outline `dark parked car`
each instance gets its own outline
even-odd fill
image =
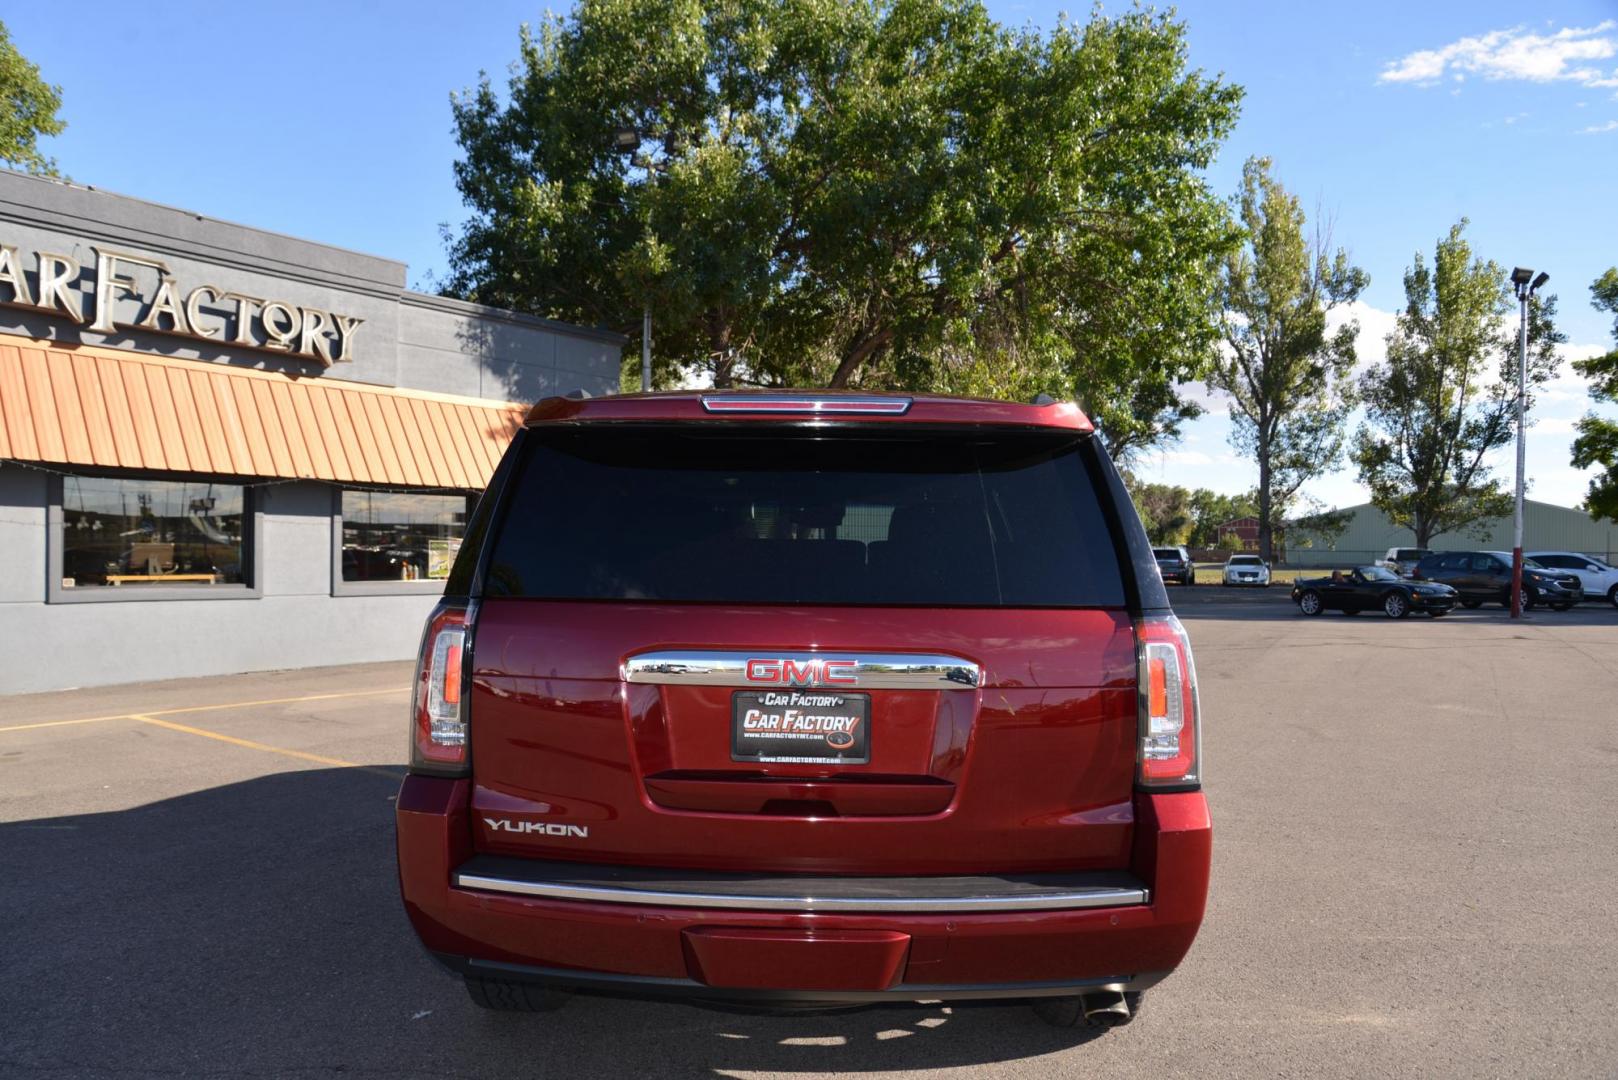
[[[1173,581],[1183,585],[1192,585],[1196,584],[1195,566],[1186,548],[1182,547],[1158,547],[1153,550],[1160,574],[1165,583]]]
[[[1497,602],[1509,607],[1512,572],[1511,553],[1484,551],[1434,553],[1421,560],[1415,569],[1414,579],[1448,584],[1458,591],[1462,606],[1475,609],[1485,603]],[[1543,602],[1556,611],[1565,611],[1584,598],[1580,579],[1572,573],[1550,570],[1525,557],[1523,575],[1523,606],[1525,610]]]
[[[1349,614],[1380,609],[1393,618],[1404,618],[1413,611],[1426,613],[1435,618],[1447,614],[1457,602],[1457,591],[1447,585],[1406,580],[1382,566],[1360,566],[1346,572],[1334,570],[1329,576],[1297,580],[1290,596],[1304,614],[1314,616],[1328,610],[1337,610]]]
[[[1199,711],[1191,653],[1128,495],[1090,421],[1071,403],[1020,405],[925,396],[723,392],[544,400],[529,413],[483,495],[423,639],[412,716],[412,762],[396,805],[399,880],[409,918],[421,939],[487,1009],[547,1009],[568,991],[789,1007],[837,1007],[930,999],[1032,999],[1054,1025],[1127,1021],[1138,995],[1178,966],[1199,930],[1209,881],[1211,828],[1199,770]]]

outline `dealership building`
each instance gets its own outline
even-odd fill
[[[0,693],[409,657],[460,541],[469,510],[530,403],[549,394],[616,391],[623,338],[608,331],[573,326],[407,290],[402,263],[269,233],[79,186],[0,171],[0,662]]]

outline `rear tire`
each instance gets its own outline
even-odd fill
[[[1618,609],[1618,585],[1616,585],[1607,593],[1607,598],[1614,607]]]
[[[534,1013],[554,1011],[566,1004],[569,994],[536,984],[510,980],[501,980],[467,975],[463,977],[470,999],[479,1007],[493,1011]]]
[[[1103,1030],[1132,1022],[1139,1012],[1145,991],[1126,991],[1123,995],[1130,1011],[1128,1018],[1111,1024],[1093,1022],[1085,1019],[1081,995],[1065,997],[1035,999],[1033,1010],[1038,1017],[1046,1023],[1056,1028]]]
[[[1461,605],[1468,610],[1476,610],[1482,606],[1482,601],[1470,599],[1461,600]]]

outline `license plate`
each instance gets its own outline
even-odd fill
[[[870,762],[870,695],[806,689],[802,690],[740,691],[733,694],[732,759],[738,762],[831,764],[862,764]]]

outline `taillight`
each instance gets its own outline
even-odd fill
[[[1174,615],[1149,615],[1137,622],[1137,646],[1139,689],[1138,750],[1138,783],[1150,787],[1190,787],[1200,785],[1200,717],[1194,665],[1188,639],[1179,620]]]
[[[468,770],[468,719],[464,700],[466,673],[464,669],[471,616],[470,609],[440,604],[428,619],[417,668],[412,723],[411,770],[442,775],[464,775]]]

